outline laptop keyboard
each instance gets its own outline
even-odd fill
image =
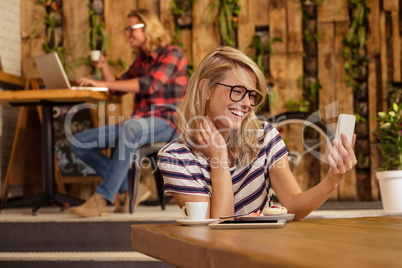
[[[107,92],[108,90],[108,88],[106,87],[97,87],[81,86],[72,86],[71,89],[74,90],[89,90],[96,91]]]

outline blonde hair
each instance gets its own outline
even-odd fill
[[[147,38],[146,43],[146,47],[150,52],[154,51],[157,47],[161,46],[165,46],[171,42],[171,38],[167,31],[164,28],[158,17],[153,13],[146,9],[137,9],[131,11],[127,16],[128,18],[133,17],[137,17],[141,22],[145,24],[144,30]]]
[[[216,87],[217,83],[221,81],[227,71],[232,71],[236,77],[250,89],[258,91],[263,97],[262,104],[265,99],[266,93],[266,81],[264,75],[256,64],[247,56],[238,50],[227,46],[213,49],[202,61],[190,79],[184,99],[180,106],[178,111],[179,115],[176,121],[180,134],[181,139],[189,146],[198,151],[196,148],[198,144],[195,131],[198,127],[196,118],[204,118],[206,112],[207,100],[207,91]],[[261,125],[254,112],[258,108],[254,106],[254,110],[243,120],[239,129],[231,132],[231,140],[228,146],[233,156],[238,160],[240,165],[244,165],[252,162],[258,154],[261,148],[258,142],[258,135]],[[248,71],[255,76],[256,85],[252,85],[249,83],[244,70]],[[200,82],[205,80],[202,88],[200,88]]]

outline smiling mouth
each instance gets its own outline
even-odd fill
[[[238,116],[239,117],[243,117],[245,114],[245,112],[237,110],[229,110],[232,114]]]

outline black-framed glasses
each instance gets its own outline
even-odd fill
[[[259,93],[253,90],[248,90],[246,87],[238,85],[232,86],[220,83],[217,83],[217,84],[231,88],[229,96],[230,98],[233,102],[238,102],[244,99],[248,92],[248,94],[251,106],[255,106],[259,105],[262,100],[262,95]]]
[[[143,23],[139,23],[141,24],[137,24],[130,26],[125,27],[124,30],[126,32],[130,32],[128,33],[132,34],[132,31],[135,29],[145,27],[145,24]]]

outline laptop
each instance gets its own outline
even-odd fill
[[[36,65],[40,73],[46,87],[46,89],[61,89],[84,90],[100,91],[104,92],[108,91],[108,87],[101,87],[79,86],[74,86],[72,87],[65,72],[57,52],[50,52],[52,53],[45,54],[34,58]]]

